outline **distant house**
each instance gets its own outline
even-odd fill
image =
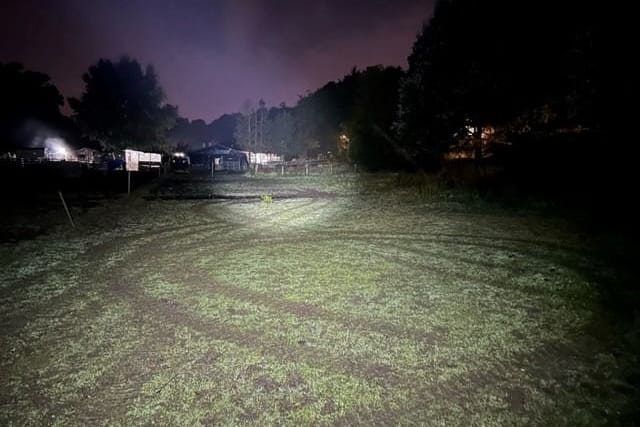
[[[84,147],[75,151],[76,156],[78,162],[87,163],[96,163],[100,161],[100,154],[99,150],[92,149],[90,148]]]
[[[472,159],[476,160],[487,159],[493,155],[492,149],[499,145],[510,144],[506,141],[503,129],[497,128],[489,125],[478,127],[467,125],[464,132],[457,136],[457,142],[448,148],[450,149],[444,155],[445,160],[457,160]]]
[[[210,169],[212,162],[214,162],[216,171],[223,171],[244,172],[248,170],[249,164],[249,160],[244,152],[228,147],[220,145],[213,145],[187,153],[191,160],[192,169]]]
[[[268,164],[272,162],[280,162],[283,160],[283,156],[272,153],[265,153],[259,152],[261,153],[246,151],[241,151],[246,155],[249,160],[249,163],[253,165],[255,164],[264,165]]]
[[[14,153],[14,158],[19,161],[23,163],[34,163],[43,161],[46,159],[44,147],[39,147],[35,148],[17,148]]]

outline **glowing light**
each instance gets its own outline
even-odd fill
[[[49,137],[44,140],[45,150],[45,154],[48,160],[57,161],[63,160],[67,160],[70,153],[69,149],[66,143],[62,138],[54,137]]]
[[[339,142],[338,146],[339,150],[343,152],[347,150],[350,142],[350,138],[345,134],[341,134],[340,136],[339,134]]]

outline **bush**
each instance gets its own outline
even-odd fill
[[[272,195],[268,194],[262,194],[260,197],[261,201],[264,203],[272,203],[273,199]]]
[[[434,174],[429,174],[422,172],[418,172],[414,173],[401,173],[397,175],[396,180],[397,187],[409,188],[415,190],[417,195],[428,197],[433,197],[443,191],[444,187],[441,176]]]

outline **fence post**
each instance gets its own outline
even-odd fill
[[[62,191],[58,191],[59,196],[62,202],[64,208],[69,220],[72,227],[73,228],[75,229],[76,228],[74,223],[70,212],[61,192]]]
[[[284,176],[284,161],[281,165],[281,176]]]
[[[308,176],[309,172],[309,167],[308,162],[305,162],[305,176]]]

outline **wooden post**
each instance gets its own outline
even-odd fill
[[[305,162],[305,176],[308,176],[309,172],[309,167],[308,162]]]
[[[73,228],[75,229],[76,228],[69,210],[61,192],[59,190],[58,192],[59,196],[62,202],[64,208],[69,220],[72,227]]]
[[[127,194],[130,195],[131,183],[131,171],[127,171]]]
[[[211,163],[211,177],[212,181],[214,179],[215,169],[215,158],[212,158]]]
[[[257,175],[258,171],[259,164],[256,161],[254,169],[254,175]]]

